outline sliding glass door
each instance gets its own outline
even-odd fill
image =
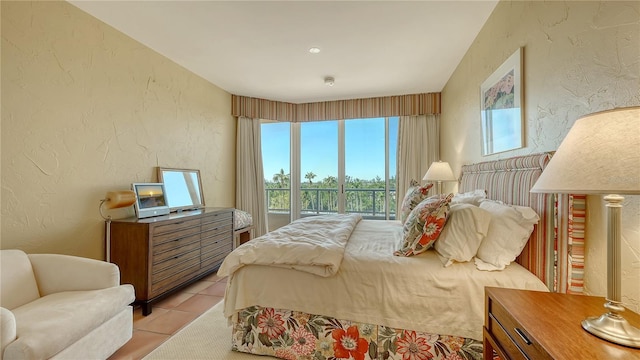
[[[395,189],[397,135],[398,117],[386,118],[362,119],[293,123],[264,123],[262,136],[264,169],[270,220],[273,213],[284,214],[282,201],[289,199],[290,220],[307,216],[336,213],[357,213],[368,219],[395,219],[396,208]],[[290,132],[271,130],[270,126],[279,127],[287,126]],[[279,186],[285,184],[277,182],[276,178],[288,178],[288,187]],[[285,155],[289,155],[290,166],[286,167],[282,164],[285,160]],[[284,150],[284,141],[288,141],[289,147]],[[273,171],[274,179],[268,179]],[[279,159],[278,163],[270,157]],[[270,225],[270,231],[275,227]]]

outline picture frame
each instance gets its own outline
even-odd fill
[[[136,196],[136,200],[134,205],[136,216],[140,219],[149,217],[165,215],[169,214],[169,207],[167,204],[165,188],[163,183],[132,183],[131,188],[134,192]]]
[[[523,86],[522,74],[523,66],[523,48],[519,48],[483,82],[480,88],[481,120],[482,146],[482,155],[485,156],[517,149],[524,147]]]

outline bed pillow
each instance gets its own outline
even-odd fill
[[[476,265],[479,270],[501,270],[514,261],[522,251],[527,242],[535,224],[539,222],[539,217],[534,210],[529,207],[517,206],[500,203],[495,201],[486,200],[481,202],[480,208],[489,211],[492,216],[487,235],[482,241],[476,255]]]
[[[486,190],[482,189],[477,189],[472,191],[461,193],[456,193],[452,199],[451,204],[458,204],[465,203],[474,205],[479,206],[481,201],[486,200],[487,196]]]
[[[434,246],[436,251],[441,255],[441,259],[445,268],[455,262],[466,262],[471,260],[476,254],[481,242],[487,235],[492,216],[490,212],[486,210],[471,204],[462,203],[451,205],[449,215],[446,224]]]
[[[419,203],[410,213],[406,221],[403,226],[403,241],[400,250],[395,251],[394,255],[401,256],[412,256],[423,252],[430,248],[437,239],[445,225],[449,211],[449,203],[454,194],[450,194],[445,197],[437,195],[428,198]]]
[[[403,225],[411,211],[422,201],[426,198],[429,190],[434,184],[429,184],[421,187],[419,182],[415,180],[411,180],[410,185],[403,199],[401,206],[401,213],[400,219]]]

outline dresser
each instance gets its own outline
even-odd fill
[[[136,302],[142,305],[143,316],[151,313],[151,303],[178,289],[187,285],[217,270],[228,253],[232,252],[234,237],[232,208],[205,208],[200,210],[188,211],[161,216],[141,219],[131,218],[112,221],[110,240],[110,261],[118,265],[121,273],[121,283],[131,283],[135,287]]]
[[[640,359],[640,350],[614,344],[599,338],[582,329],[581,323],[586,317],[599,316],[605,312],[605,298],[598,297],[487,287],[485,291],[485,326],[483,330],[484,359],[493,359],[493,351],[496,351],[501,360],[526,359],[583,359],[624,360]],[[640,315],[628,310],[623,314],[632,326],[640,327]]]

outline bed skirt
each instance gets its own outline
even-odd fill
[[[288,310],[282,310],[257,306],[250,306],[233,315],[232,342],[232,349],[236,351],[285,359],[310,360],[352,359],[357,360],[402,360],[406,359],[417,360],[441,359],[452,360],[482,360],[482,342],[471,339],[392,328],[380,325],[360,323],[323,316]]]

